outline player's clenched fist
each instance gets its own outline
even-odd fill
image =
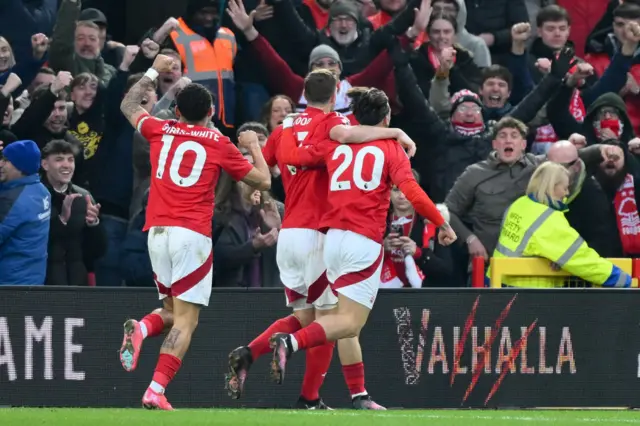
[[[160,54],[156,56],[156,57],[152,66],[153,69],[159,73],[166,72],[170,72],[172,71],[175,59],[170,56]]]
[[[259,146],[259,141],[256,132],[248,130],[241,132],[238,136],[238,146],[248,150]]]

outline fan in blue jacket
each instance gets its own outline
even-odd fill
[[[38,146],[32,141],[18,141],[10,144],[1,152],[0,165],[0,285],[43,285],[45,280],[51,209],[50,193],[41,182],[38,174],[41,156]]]

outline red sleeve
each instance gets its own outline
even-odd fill
[[[359,73],[346,78],[353,87],[373,87],[382,88],[388,77],[393,71],[394,64],[387,51],[388,50],[384,50],[362,71]]]
[[[327,137],[329,137],[330,132],[335,126],[342,125],[351,126],[352,124],[349,119],[345,116],[339,113],[333,111],[327,118],[323,124],[325,128],[324,127],[324,131]]]
[[[408,199],[418,214],[433,223],[438,227],[444,224],[445,221],[438,209],[432,201],[419,185],[414,178],[408,156],[406,154],[398,144],[394,142],[393,145],[389,151],[390,175],[392,181]]]
[[[136,126],[136,130],[142,134],[147,141],[152,142],[153,136],[157,134],[159,129],[161,130],[164,123],[164,121],[158,119],[148,114],[143,114],[139,119]]]
[[[277,160],[276,156],[278,145],[279,138],[282,132],[282,128],[283,127],[279,126],[270,134],[262,151],[264,157],[266,162],[269,167],[275,167],[277,164]]]
[[[288,128],[283,130],[280,140],[278,156],[283,163],[295,167],[311,167],[321,165],[324,161],[324,152],[327,145],[326,141],[319,141],[316,143],[306,145],[299,147],[292,128]]]
[[[224,138],[227,140],[222,142],[222,146],[221,165],[224,171],[228,173],[235,181],[241,181],[254,167],[242,154],[236,146],[227,138]]]
[[[304,78],[294,73],[289,66],[278,54],[267,40],[260,34],[256,39],[249,44],[254,56],[258,58],[263,68],[266,72],[267,81],[271,92],[287,95],[297,103],[304,89]]]

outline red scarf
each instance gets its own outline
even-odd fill
[[[452,121],[452,125],[456,132],[462,135],[467,136],[473,136],[478,134],[484,131],[485,127],[484,123],[464,123]]]
[[[381,276],[382,287],[386,286],[391,288],[404,287],[411,287],[407,278],[404,258],[404,254],[401,249],[397,249],[389,253],[385,251]],[[423,249],[428,249],[431,241],[436,237],[436,226],[430,223],[426,223],[423,232]],[[413,227],[414,216],[405,218],[403,225],[403,235],[409,236]],[[422,281],[425,277],[420,268],[416,266],[417,273]],[[392,219],[392,223],[404,218],[397,218],[394,216]]]
[[[616,136],[618,139],[622,135],[623,125],[620,119],[604,119],[599,121],[598,130],[607,129],[611,130]]]
[[[617,192],[614,199],[614,203],[619,233],[623,249],[625,255],[635,255],[640,254],[640,217],[638,213],[635,195],[634,177],[628,173],[625,178],[624,182]]]
[[[437,71],[440,67],[440,63],[437,52],[436,52],[434,48],[429,43],[428,48],[428,57],[431,64],[434,68]],[[456,61],[456,56],[453,57],[454,62],[454,66]]]
[[[329,14],[328,10],[326,10],[319,6],[315,0],[303,0],[303,4],[305,4],[309,9],[311,13],[315,23],[317,29],[321,30],[327,27],[328,24]]]

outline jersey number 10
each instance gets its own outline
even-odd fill
[[[176,148],[169,169],[169,176],[172,182],[181,187],[189,187],[195,185],[198,181],[202,173],[205,162],[207,157],[207,153],[204,147],[200,144],[194,141],[186,141],[179,144]],[[165,172],[167,159],[173,143],[175,136],[171,135],[164,135],[162,138],[163,145],[160,153],[157,170],[156,178],[162,179]],[[183,160],[184,154],[189,151],[195,152],[196,157],[189,175],[184,177],[179,174],[179,170]]]
[[[331,176],[330,191],[342,191],[351,189],[351,183],[353,182],[357,188],[363,191],[372,191],[379,187],[381,180],[385,159],[384,152],[379,148],[375,146],[367,146],[360,149],[354,157],[352,148],[347,145],[340,145],[333,153],[332,160],[337,160],[341,157],[344,157],[341,163]],[[364,162],[367,155],[372,155],[374,159],[372,169],[371,180],[365,181],[362,175]],[[340,180],[353,162],[353,167],[351,179]]]

